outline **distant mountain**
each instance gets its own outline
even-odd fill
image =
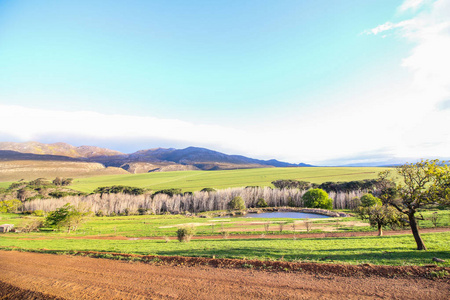
[[[70,157],[75,158],[86,158],[108,156],[119,156],[125,154],[118,151],[98,147],[94,146],[84,146],[76,147],[66,143],[61,143],[45,144],[37,142],[26,142],[22,143],[6,142],[0,142],[0,150],[8,150],[23,153],[29,153],[43,155],[54,155]]]
[[[260,160],[238,155],[229,155],[204,148],[194,147],[189,147],[184,149],[164,148],[159,148],[142,150],[129,154],[125,154],[118,151],[92,146],[85,146],[77,147],[64,143],[45,144],[36,142],[16,143],[4,142],[0,142],[0,160],[21,160],[26,159],[45,160],[49,160],[53,157],[57,160],[72,159],[84,161],[101,163],[107,167],[120,167],[131,173],[138,173],[158,171],[187,170],[193,170],[197,169],[206,170],[216,170],[269,167],[299,167],[312,166],[307,164],[293,164],[279,161],[274,159],[270,160]]]
[[[176,149],[172,148],[166,149],[162,148],[143,150],[133,153],[128,156],[128,159],[135,161],[155,162],[168,161],[183,165],[192,165],[202,169],[212,169],[256,167],[288,167],[311,166],[306,164],[293,164],[279,161],[274,159],[270,160],[260,160],[238,155],[229,155],[204,148],[194,147],[189,147],[184,149]]]

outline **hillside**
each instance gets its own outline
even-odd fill
[[[17,152],[22,153],[28,153],[42,155],[53,155],[69,157],[74,158],[86,158],[108,156],[119,156],[124,154],[121,152],[104,148],[93,146],[84,146],[76,147],[66,143],[59,143],[47,144],[36,142],[26,142],[22,143],[8,142],[0,142],[0,150],[8,150]]]
[[[369,179],[375,179],[380,171],[385,170],[385,168],[377,168],[373,167],[367,168],[310,167],[291,167],[287,168],[262,168],[227,170],[220,170],[212,172],[196,171],[155,172],[144,174],[137,174],[102,176],[76,179],[70,188],[84,192],[91,192],[98,187],[116,185],[123,185],[156,190],[172,188],[180,188],[184,191],[198,191],[206,187],[221,189],[232,187],[259,186],[274,186],[270,183],[275,180],[284,179],[292,179],[306,181],[318,184],[329,181],[349,181]]]
[[[99,163],[72,161],[54,161],[32,160],[23,160],[1,161],[0,159],[0,182],[8,181],[27,180],[33,180],[39,178],[53,179],[56,177],[70,177],[75,178],[108,175],[130,174],[122,168],[106,167]]]
[[[31,160],[38,161],[71,161],[99,163],[107,167],[111,167],[120,168],[130,173],[164,172],[169,171],[194,170],[222,170],[275,167],[287,167],[310,166],[306,164],[294,164],[273,160],[260,160],[238,155],[229,155],[219,152],[203,148],[193,147],[189,147],[184,149],[164,148],[159,148],[142,150],[129,154],[125,154],[118,151],[92,146],[83,146],[77,147],[64,143],[45,144],[37,142],[14,143],[12,142],[0,142],[0,161],[16,161]]]

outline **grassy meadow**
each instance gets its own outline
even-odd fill
[[[76,179],[71,188],[84,192],[91,192],[96,188],[102,186],[123,185],[156,190],[171,188],[180,188],[184,191],[197,191],[207,187],[211,187],[217,189],[222,189],[231,187],[254,186],[272,186],[271,182],[275,180],[284,179],[291,179],[307,181],[319,184],[328,181],[350,181],[376,178],[379,172],[385,169],[376,167],[301,167],[297,168],[268,168],[246,169],[211,171],[187,171],[159,172],[140,174],[134,174],[99,176]]]
[[[0,188],[8,188],[12,182],[7,181],[5,182],[0,182]]]
[[[44,231],[28,233],[9,233],[0,235],[0,249],[15,249],[36,250],[45,249],[63,251],[95,251],[142,254],[147,255],[172,255],[229,258],[347,263],[352,264],[368,263],[384,265],[419,265],[430,264],[434,256],[448,261],[440,265],[450,266],[450,232],[432,233],[423,233],[422,236],[429,251],[415,251],[416,246],[412,234],[378,237],[374,236],[310,238],[306,235],[301,238],[270,238],[274,234],[294,233],[292,226],[295,222],[295,232],[306,234],[305,222],[312,222],[311,232],[337,232],[368,231],[375,230],[355,217],[314,219],[304,220],[297,219],[241,218],[207,218],[176,215],[141,215],[137,216],[90,217],[76,232],[68,233],[64,231]],[[180,226],[196,226],[196,236],[208,236],[213,235],[217,237],[204,239],[195,239],[188,243],[181,243],[176,240],[176,231]],[[21,227],[28,222],[43,217],[25,216],[18,214],[0,214],[0,223],[11,223]],[[438,227],[450,227],[450,210],[436,211],[439,215]],[[430,217],[435,211],[423,211],[423,215],[426,220],[420,223],[421,228],[433,227]],[[237,233],[257,236],[257,238],[232,239],[227,237]],[[271,224],[266,232],[263,224]],[[281,233],[279,224],[284,224]],[[221,234],[226,231],[229,235]]]
[[[193,240],[188,243],[181,243],[172,238],[168,243],[164,240],[134,239],[120,240],[65,238],[54,239],[36,238],[21,239],[10,235],[0,238],[0,249],[13,247],[21,249],[34,250],[45,249],[67,251],[95,251],[125,253],[148,255],[166,255],[195,256],[223,258],[239,258],[267,260],[308,261],[346,263],[354,264],[367,263],[385,265],[422,265],[432,263],[432,257],[438,257],[446,260],[445,266],[449,266],[450,252],[450,231],[441,233],[424,233],[422,236],[428,248],[427,252],[415,250],[415,243],[411,234],[405,235],[377,237],[353,237],[331,238],[273,239],[269,237],[256,239],[213,239]]]

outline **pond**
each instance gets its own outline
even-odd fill
[[[244,216],[244,217],[249,218],[294,218],[298,219],[315,218],[330,218],[329,216],[317,214],[310,213],[296,212],[268,212],[266,213],[250,213]]]

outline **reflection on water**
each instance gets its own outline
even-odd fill
[[[266,213],[262,213],[258,214],[254,213],[250,213],[244,217],[253,218],[294,218],[298,219],[315,218],[329,218],[329,216],[317,214],[310,213],[294,212],[270,212]]]

